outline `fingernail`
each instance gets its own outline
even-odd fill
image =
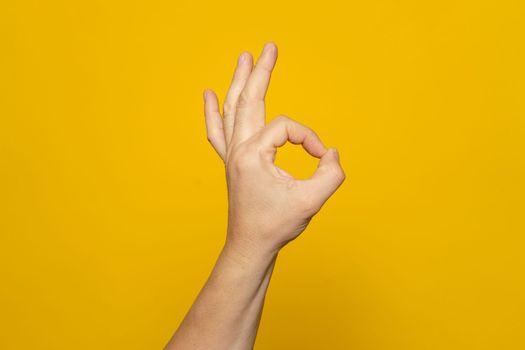
[[[238,59],[238,62],[241,63],[245,61],[246,57],[245,53],[243,53],[245,52],[241,53]]]
[[[340,157],[339,159],[339,154],[337,149],[336,148],[332,148],[335,156],[338,161],[339,161]]]
[[[203,98],[205,102],[206,100],[206,99],[208,91],[206,88],[203,92]]]
[[[274,49],[274,44],[271,42],[267,42],[269,43],[266,43],[263,49],[263,53],[269,52]]]

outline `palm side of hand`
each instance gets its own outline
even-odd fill
[[[249,53],[241,54],[229,89],[224,104],[222,117],[220,111],[217,97],[211,89],[204,92],[205,112],[208,140],[225,163],[228,191],[229,208],[228,213],[228,241],[253,245],[258,248],[277,250],[296,237],[305,229],[309,221],[341,184],[345,178],[336,149],[326,149],[313,130],[285,116],[279,116],[266,125],[265,120],[265,97],[277,56],[277,47],[271,42],[266,44],[255,66]],[[288,141],[300,145],[311,155],[320,159],[317,170],[311,178],[306,180],[297,180],[274,164],[277,149]]]

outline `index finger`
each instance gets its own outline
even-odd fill
[[[279,116],[268,124],[261,134],[261,147],[266,158],[272,161],[275,160],[276,148],[283,146],[288,141],[294,144],[301,144],[304,149],[313,157],[320,158],[328,151],[318,136],[313,130],[302,124],[285,116]]]

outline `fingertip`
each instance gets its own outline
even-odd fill
[[[265,43],[263,50],[263,54],[267,54],[265,53],[271,54],[277,56],[278,50],[276,43],[272,41],[269,41]]]
[[[337,150],[333,147],[325,147],[325,151],[322,157],[323,158],[328,158],[335,157],[335,155],[337,152]]]
[[[311,154],[314,155],[316,158],[321,159],[322,159],[324,155],[328,152],[329,152],[329,149],[325,146],[323,142],[316,133],[312,131],[312,132],[315,136],[314,137],[316,141],[317,145],[317,147],[316,154]]]
[[[251,52],[245,51],[239,55],[238,61],[240,64],[251,60],[252,58]]]
[[[218,98],[216,94],[213,89],[207,88],[206,91],[206,98],[211,98],[213,100],[218,101]]]
[[[346,175],[341,165],[340,158],[338,150],[335,147],[330,149],[333,159],[333,163],[335,167],[334,169],[338,179],[341,184],[346,179]]]
[[[332,147],[328,148],[324,155],[321,158],[319,165],[321,167],[334,167],[332,166],[340,167],[340,161],[339,154],[336,148]]]
[[[238,59],[238,63],[242,63],[246,58],[246,52],[242,52],[239,56]]]
[[[205,111],[208,111],[208,113],[214,113],[219,111],[219,103],[218,98],[213,90],[206,88],[203,93],[204,99],[204,107]]]
[[[331,149],[332,153],[333,151],[333,155],[338,162],[340,159],[338,150],[334,147],[332,148]]]

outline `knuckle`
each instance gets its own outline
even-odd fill
[[[264,63],[260,64],[260,69],[267,74],[271,74],[273,71],[273,65],[269,63]]]
[[[317,135],[314,130],[309,127],[305,126],[304,125],[305,135],[305,139],[316,138],[317,138]]]
[[[225,115],[233,113],[235,110],[235,104],[228,100],[224,102],[223,107],[223,111]]]
[[[254,153],[250,147],[244,146],[236,148],[231,152],[229,160],[229,168],[236,173],[241,173],[252,167],[256,158]]]
[[[335,166],[333,167],[332,168],[332,172],[339,182],[341,183],[346,179],[346,175],[343,170],[340,166]]]
[[[243,90],[239,96],[237,103],[237,108],[243,108],[251,104],[252,100],[248,91],[246,89],[244,90]]]
[[[222,136],[221,133],[223,131],[214,129],[209,131],[206,133],[208,142],[212,143],[213,144],[217,142],[221,139]]]
[[[279,115],[274,119],[275,123],[283,123],[283,124],[288,122],[289,120],[290,122],[290,118],[288,116],[284,115]]]
[[[306,213],[308,215],[312,215],[319,211],[320,207],[317,199],[310,195],[305,195],[299,198],[298,205],[302,213]]]

